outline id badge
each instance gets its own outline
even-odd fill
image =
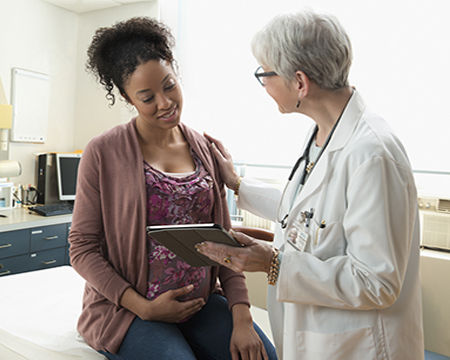
[[[301,221],[296,221],[292,229],[290,229],[288,234],[287,237],[287,242],[293,247],[297,250],[303,252],[305,249],[310,237],[309,232],[308,232],[306,227],[305,226],[305,222],[300,220]]]

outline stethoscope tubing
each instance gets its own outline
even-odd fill
[[[309,154],[309,149],[318,131],[318,127],[316,126],[305,148],[303,153],[297,160],[292,169],[287,182],[283,190],[280,200],[277,211],[277,221],[281,224],[282,228],[286,228],[286,221],[289,215],[289,212],[285,214],[284,218],[280,218],[281,209],[286,192],[294,176],[300,165],[303,161],[308,162]],[[306,177],[306,166],[305,168],[300,181],[301,185],[303,185]]]
[[[294,165],[290,174],[287,182],[282,193],[278,207],[277,214],[277,220],[281,225],[284,229],[287,225],[287,219],[289,215],[290,210],[285,214],[283,218],[280,218],[281,209],[286,192],[300,165],[304,161],[305,163],[299,185],[303,186],[305,183],[307,172],[307,166],[309,162],[309,154],[310,148],[317,134],[318,130],[318,126],[316,125],[312,134],[310,137],[302,155],[298,159]],[[341,114],[331,130],[317,158],[316,165],[329,143],[334,132],[340,120],[342,113]]]

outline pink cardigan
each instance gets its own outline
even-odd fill
[[[71,262],[73,267],[87,282],[85,287],[82,312],[78,324],[78,330],[89,345],[95,349],[116,353],[135,315],[119,305],[120,298],[126,289],[131,286],[144,297],[147,291],[148,269],[146,231],[146,194],[143,159],[137,136],[135,118],[128,123],[118,126],[91,140],[84,152],[79,168],[76,198],[71,229],[69,237]],[[181,123],[180,128],[193,150],[199,157],[214,180],[214,205],[213,214],[214,222],[221,224],[226,228],[230,228],[230,220],[225,200],[225,192],[223,184],[205,138]],[[249,304],[244,274],[236,273],[224,267],[214,267],[212,277],[212,289],[216,289],[217,275],[230,307],[237,303]]]

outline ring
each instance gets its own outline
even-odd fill
[[[231,263],[231,255],[224,257],[223,261],[226,263],[229,263],[227,264]]]

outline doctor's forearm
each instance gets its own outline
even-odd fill
[[[396,301],[401,287],[393,281],[389,281],[390,275],[384,275],[371,273],[357,265],[347,256],[336,257],[327,261],[322,261],[307,253],[289,254],[284,253],[282,261],[281,270],[278,280],[278,300],[284,302],[303,303],[342,309],[355,309],[366,310],[389,307]],[[396,274],[391,274],[394,278]]]
[[[281,196],[281,192],[277,187],[258,181],[252,179],[242,178],[239,188],[239,194],[237,202],[238,207],[248,211],[256,215],[273,221],[277,221],[277,211]]]

